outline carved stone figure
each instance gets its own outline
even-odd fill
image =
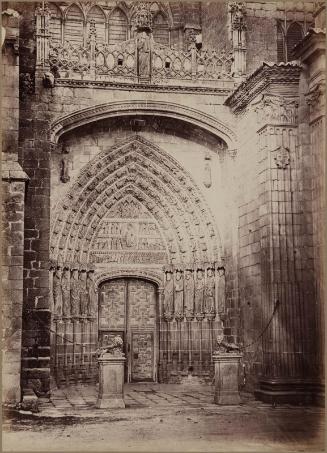
[[[175,280],[175,314],[183,314],[183,292],[184,288],[182,276],[182,272],[181,271],[177,271],[176,273]]]
[[[62,269],[58,266],[53,277],[53,291],[54,309],[54,313],[57,317],[62,315],[62,290],[61,283],[62,273]]]
[[[137,237],[134,225],[132,224],[128,224],[126,228],[126,231],[124,237],[126,247],[130,248],[135,246],[137,242]]]
[[[70,294],[70,271],[68,268],[64,268],[64,270],[61,282],[62,293],[63,305],[63,316],[66,317],[70,317],[71,313]]]
[[[87,314],[88,301],[88,297],[86,281],[86,272],[82,270],[79,274],[80,294],[80,313],[82,316],[86,316]]]
[[[46,72],[43,76],[43,83],[44,87],[49,88],[53,88],[54,86],[55,78],[53,73],[51,72]]]
[[[123,342],[122,338],[118,335],[117,335],[110,340],[108,345],[101,347],[99,351],[98,352],[100,357],[104,355],[105,354],[109,354],[115,356],[122,356],[124,355],[123,350]]]
[[[95,285],[93,278],[93,273],[92,271],[87,273],[87,279],[86,283],[88,296],[88,305],[87,310],[88,316],[95,317],[97,313],[97,308],[98,302],[97,297],[97,293]]]
[[[217,284],[217,290],[218,308],[218,312],[222,314],[225,310],[225,271],[224,267],[218,267],[217,270],[218,275]]]
[[[65,183],[70,181],[70,176],[69,171],[71,163],[69,156],[69,151],[68,149],[64,144],[62,152],[62,157],[60,165],[61,166],[60,171],[60,180]]]
[[[196,313],[200,313],[203,312],[204,294],[204,285],[203,270],[198,268],[197,272],[197,276],[195,284],[195,309]]]
[[[207,275],[205,287],[204,309],[205,314],[206,313],[213,313],[215,310],[215,279],[214,272],[212,268],[208,268],[207,271]]]
[[[184,298],[185,310],[186,314],[190,314],[194,312],[194,292],[195,288],[194,286],[193,271],[189,269],[188,268],[185,272],[185,300]]]
[[[203,181],[204,185],[206,188],[210,188],[212,184],[211,171],[211,167],[210,162],[211,160],[210,155],[207,154],[205,157],[204,173],[203,177]]]
[[[173,296],[174,286],[172,276],[172,272],[168,271],[166,274],[164,301],[164,311],[168,313],[172,313],[173,311]]]
[[[150,38],[145,31],[139,33],[137,40],[138,58],[138,74],[140,77],[149,78],[150,76],[150,57],[151,47]]]
[[[70,285],[71,307],[71,315],[75,317],[79,316],[80,314],[80,284],[78,276],[78,271],[77,269],[73,269],[71,277]]]

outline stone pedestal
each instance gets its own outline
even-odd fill
[[[123,398],[124,380],[124,367],[125,357],[121,356],[116,356],[107,353],[102,355],[98,360],[99,364],[99,390],[98,399],[96,405],[97,408],[125,408],[125,403]]]
[[[215,389],[214,402],[219,405],[238,405],[241,401],[239,391],[239,386],[238,381],[240,360],[243,354],[237,353],[226,353],[213,353],[213,360],[215,368]]]

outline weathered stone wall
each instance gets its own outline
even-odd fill
[[[34,81],[35,67],[35,43],[34,38],[35,28],[34,4],[17,4],[22,14],[20,48],[21,55],[20,64],[20,112],[19,151],[20,161],[29,178],[29,183],[26,191],[25,212],[25,233],[26,239],[24,249],[24,296],[22,353],[24,366],[21,375],[23,388],[30,387],[34,388],[39,395],[46,395],[49,390],[50,322],[50,314],[48,298],[49,286],[48,276],[49,256],[49,238],[50,174],[49,159],[50,153],[49,130],[49,123],[46,113],[46,103],[48,99],[42,98],[42,94],[36,94]]]
[[[2,101],[1,105],[2,129],[2,202],[1,210],[2,224],[1,256],[2,270],[3,353],[2,358],[2,380],[3,402],[8,403],[18,403],[21,398],[20,376],[21,368],[22,311],[23,301],[23,261],[24,239],[24,202],[26,174],[22,170],[18,162],[19,74],[19,59],[18,54],[19,40],[19,20],[13,12],[4,13],[2,24],[6,31],[5,39],[2,49]]]
[[[235,186],[235,194],[237,213],[236,225],[238,225],[237,250],[237,260],[239,295],[239,335],[243,347],[246,382],[246,388],[252,390],[262,371],[262,344],[258,337],[262,329],[262,307],[267,296],[262,285],[262,271],[260,255],[261,247],[261,233],[265,227],[263,220],[265,196],[265,188],[266,176],[260,167],[260,162],[262,158],[258,145],[256,118],[251,111],[238,115],[238,132],[240,141],[235,172],[238,176]]]

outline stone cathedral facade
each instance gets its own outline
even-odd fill
[[[243,354],[240,385],[266,402],[317,402],[322,398],[324,377],[323,242],[325,114],[325,10],[323,2],[230,2],[226,1],[178,2],[100,0],[79,2],[2,2],[3,141],[2,146],[2,234],[3,338],[3,389],[5,402],[16,403],[28,396],[49,397],[52,385],[66,385],[78,382],[96,383],[98,374],[96,350],[113,336],[122,336],[126,357],[125,382],[184,383],[189,376],[201,383],[213,381],[212,352],[222,331],[227,341],[238,344]]]

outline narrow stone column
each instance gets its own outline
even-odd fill
[[[97,408],[125,408],[124,395],[124,367],[125,357],[121,356],[115,356],[109,353],[105,353],[98,359],[99,365],[99,390],[98,399],[96,405]]]
[[[238,353],[232,353],[216,352],[212,355],[215,368],[215,387],[214,402],[219,405],[238,405],[241,401],[238,382],[240,359],[242,358],[242,354]]]

